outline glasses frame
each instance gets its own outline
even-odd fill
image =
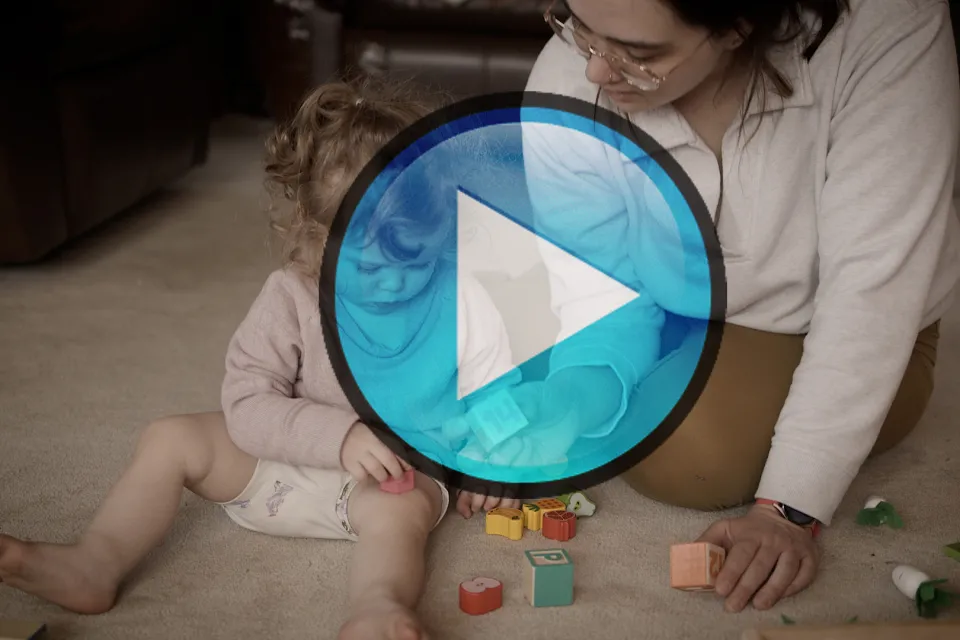
[[[579,26],[573,27],[561,21],[554,10],[559,0],[554,0],[543,15],[545,21],[562,41],[587,60],[597,57],[606,61],[610,67],[632,87],[643,92],[656,92],[672,73],[689,59],[698,50],[699,46],[686,58],[682,60],[666,74],[661,75],[654,72],[646,65],[640,61],[601,50],[588,43],[586,52],[576,43],[574,36],[581,34]],[[624,66],[634,66],[648,78],[638,78],[624,71]],[[564,34],[569,32],[571,36],[569,42]]]

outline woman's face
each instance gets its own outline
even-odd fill
[[[582,37],[599,52],[640,62],[656,75],[666,78],[655,91],[642,91],[632,86],[601,56],[594,56],[589,59],[586,74],[588,79],[599,86],[620,109],[628,112],[650,109],[674,102],[723,72],[731,57],[730,53],[740,42],[734,33],[718,38],[710,37],[706,30],[685,24],[664,0],[569,0],[568,6],[573,16],[572,26],[577,25]]]

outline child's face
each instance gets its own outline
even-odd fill
[[[438,256],[430,255],[406,262],[399,262],[384,255],[377,242],[361,246],[352,246],[345,244],[342,248],[339,269],[343,270],[338,277],[340,295],[350,302],[373,312],[389,312],[396,305],[410,301],[424,290],[433,276],[438,260]]]

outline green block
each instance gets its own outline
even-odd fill
[[[573,602],[574,563],[570,555],[565,549],[545,549],[525,551],[526,564],[524,568],[524,591],[527,601],[535,607],[570,606]]]

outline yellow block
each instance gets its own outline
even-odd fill
[[[524,526],[531,531],[539,531],[542,527],[542,511],[538,505],[529,503],[522,504],[522,510],[524,517]]]
[[[566,505],[560,500],[553,498],[538,499],[535,504],[540,508],[541,516],[549,512],[556,511],[566,511],[567,509]]]
[[[488,512],[486,516],[486,533],[492,535],[500,535],[516,541],[521,539],[523,534],[523,513],[521,510],[509,508],[495,508]]]

